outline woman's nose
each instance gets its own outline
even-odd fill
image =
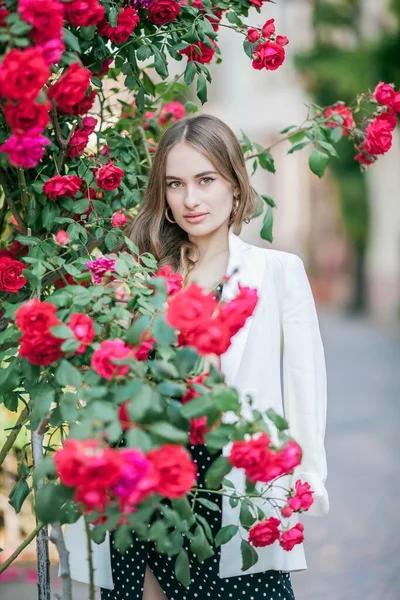
[[[188,208],[194,208],[200,204],[199,200],[195,191],[193,187],[189,186],[187,186],[184,201],[185,206]]]

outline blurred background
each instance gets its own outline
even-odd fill
[[[299,254],[305,262],[318,307],[327,360],[329,392],[327,435],[328,475],[331,509],[327,518],[305,518],[308,570],[292,575],[297,600],[400,600],[400,504],[400,479],[397,474],[400,388],[400,140],[396,131],[392,149],[363,175],[353,157],[353,148],[345,138],[339,145],[340,160],[334,160],[322,181],[308,170],[308,150],[287,155],[290,144],[282,143],[273,148],[277,171],[275,175],[260,170],[252,181],[259,192],[271,196],[276,203],[273,247]],[[400,86],[400,0],[277,0],[277,4],[266,3],[260,16],[253,12],[248,23],[262,25],[267,18],[275,18],[277,32],[290,38],[285,64],[275,72],[253,71],[236,35],[226,28],[219,29],[223,63],[212,66],[213,81],[204,110],[223,119],[239,134],[244,131],[250,139],[268,147],[280,140],[279,132],[289,125],[300,125],[307,117],[307,105],[314,102],[324,107],[338,100],[350,103],[359,92],[374,88],[380,80]],[[0,544],[6,558],[34,527],[28,501],[17,518],[6,499],[15,482],[15,465],[11,456],[0,475]],[[15,565],[0,576],[0,598],[4,600],[36,598],[33,542]],[[262,215],[243,228],[242,239],[256,245],[272,247],[260,238]],[[1,412],[0,445],[5,441],[4,428],[14,425],[15,415]],[[85,585],[76,585],[75,600],[87,599]],[[17,443],[23,446],[23,433]],[[54,591],[59,587],[55,578]]]

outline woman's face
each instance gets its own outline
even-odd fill
[[[233,184],[223,178],[215,169],[211,162],[200,152],[185,142],[181,142],[172,148],[168,155],[166,165],[166,199],[169,206],[169,213],[180,227],[188,233],[189,238],[206,236],[228,223],[232,211],[235,188]]]

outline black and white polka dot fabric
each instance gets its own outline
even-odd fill
[[[152,542],[142,542],[135,537],[130,548],[123,554],[114,548],[111,541],[111,556],[114,590],[101,589],[101,600],[142,600],[146,562],[154,574],[168,600],[215,600],[219,599],[244,600],[295,600],[289,573],[278,571],[267,571],[263,573],[251,574],[221,579],[218,574],[219,556],[219,548],[215,555],[201,563],[190,553],[188,541],[185,537],[185,547],[189,554],[192,581],[187,589],[177,581],[174,572],[175,557],[170,557],[157,553]],[[204,487],[204,474],[210,463],[217,455],[210,455],[205,446],[198,445],[189,447],[198,468],[198,486]],[[221,527],[221,512],[211,511],[201,504],[197,504],[196,512],[203,515],[207,519],[214,536]],[[221,507],[222,496],[203,493],[201,497],[207,497]]]

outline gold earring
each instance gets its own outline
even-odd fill
[[[237,214],[239,206],[239,201],[237,196],[234,196],[233,206],[232,213],[232,217],[235,217]]]
[[[176,224],[176,221],[175,221],[169,217],[168,210],[169,206],[167,206],[165,210],[165,217],[167,221],[173,224]]]

